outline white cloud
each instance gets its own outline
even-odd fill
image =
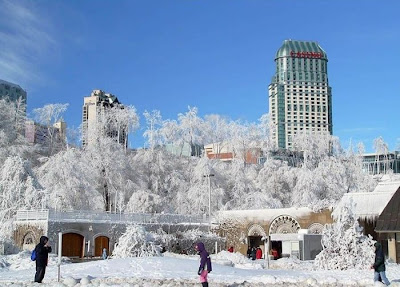
[[[0,0],[0,78],[6,80],[14,82],[26,88],[36,83],[44,82],[44,76],[39,68],[40,64],[44,61],[55,45],[55,40],[51,37],[50,28],[45,16],[40,14],[34,2],[17,1],[7,0]]]

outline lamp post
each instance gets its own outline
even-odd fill
[[[208,175],[203,175],[203,177],[207,177],[208,179],[208,183],[209,199],[209,220],[211,224],[211,182],[210,177],[215,176],[214,174],[206,174]]]

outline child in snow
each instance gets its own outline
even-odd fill
[[[205,249],[204,245],[201,241],[195,245],[196,252],[197,251],[200,256],[200,264],[198,272],[198,275],[200,275],[200,281],[202,285],[202,287],[208,287],[208,283],[207,278],[208,274],[212,271],[211,261],[210,257],[208,253]]]
[[[104,260],[108,258],[107,253],[107,249],[105,248],[103,248],[102,257],[103,261]]]

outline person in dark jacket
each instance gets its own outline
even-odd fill
[[[48,244],[48,237],[44,236],[41,236],[39,244],[37,244],[35,248],[36,256],[36,267],[35,282],[41,283],[44,277],[46,268],[48,261],[48,255],[52,250],[50,246]]]
[[[251,246],[249,246],[247,252],[247,256],[250,260],[251,256],[251,252],[252,250]]]
[[[382,246],[379,242],[375,242],[374,247],[375,245],[375,261],[373,265],[370,267],[375,270],[374,275],[374,282],[381,281],[386,285],[390,285],[390,283],[385,274],[385,269],[386,271],[385,264],[385,260],[383,251]]]
[[[256,247],[252,247],[251,252],[251,258],[252,260],[256,260],[256,250],[257,252]]]
[[[203,243],[202,242],[198,242],[195,246],[196,251],[197,251],[200,256],[200,265],[198,271],[198,275],[200,275],[200,281],[202,285],[202,287],[208,287],[208,283],[207,279],[208,273],[210,273],[212,270],[211,260],[209,255],[205,248]]]

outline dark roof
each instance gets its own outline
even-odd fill
[[[395,193],[382,212],[378,219],[375,229],[376,232],[400,232],[400,189],[399,187]]]

